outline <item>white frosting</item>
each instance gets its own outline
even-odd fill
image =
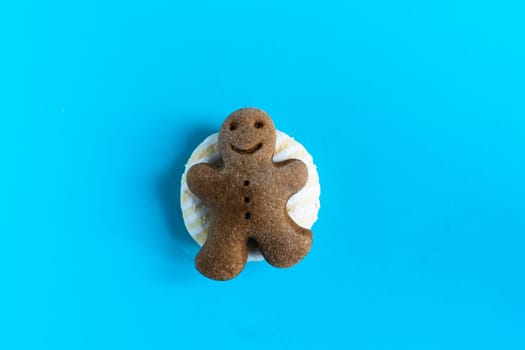
[[[276,146],[273,161],[278,162],[290,159],[298,159],[306,164],[308,171],[308,179],[305,186],[288,200],[286,208],[290,217],[299,225],[310,230],[317,219],[320,206],[320,187],[318,173],[312,157],[303,146],[285,133],[277,131]],[[202,246],[207,239],[209,224],[209,209],[189,189],[186,182],[187,170],[197,163],[212,163],[220,158],[218,147],[218,132],[206,138],[193,152],[186,165],[181,181],[181,206],[185,225],[189,233],[196,242]],[[265,260],[259,250],[249,252],[248,261],[260,261]]]

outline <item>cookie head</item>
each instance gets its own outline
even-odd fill
[[[219,135],[219,146],[222,157],[226,161],[245,160],[249,158],[260,160],[271,160],[275,149],[276,133],[274,125],[271,119],[264,111],[254,108],[244,108],[236,111],[229,115],[222,125]]]

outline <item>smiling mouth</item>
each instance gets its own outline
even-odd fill
[[[234,146],[235,145],[230,145],[232,150],[240,154],[252,154],[262,148],[262,143],[258,143],[257,145],[248,149],[240,149]]]

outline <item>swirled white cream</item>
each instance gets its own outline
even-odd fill
[[[312,157],[302,145],[283,132],[277,131],[276,146],[273,159],[276,163],[289,159],[298,159],[306,164],[308,171],[308,179],[306,185],[289,199],[286,206],[289,216],[299,225],[310,230],[318,217],[318,212],[320,208],[320,187],[318,173]],[[220,159],[218,147],[218,132],[206,138],[193,152],[186,164],[181,181],[181,195],[180,199],[184,223],[189,233],[196,242],[202,246],[207,239],[209,226],[209,210],[200,199],[189,190],[186,180],[187,171],[194,165],[200,163],[212,163]],[[249,251],[248,261],[260,261],[265,260],[259,250]]]

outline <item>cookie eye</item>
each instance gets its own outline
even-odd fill
[[[261,121],[257,121],[254,123],[254,127],[258,129],[262,128],[264,125],[265,124]]]
[[[236,122],[232,122],[230,125],[230,128],[228,128],[232,131],[236,129],[237,128],[237,124]]]

